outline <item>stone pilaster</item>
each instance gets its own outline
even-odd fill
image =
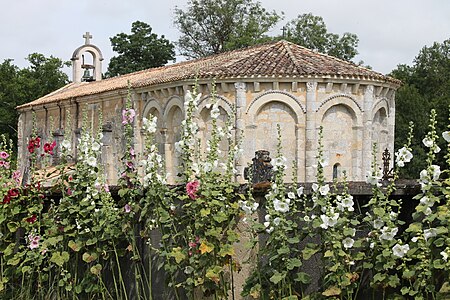
[[[244,112],[246,105],[246,84],[243,82],[237,82],[234,84],[235,88],[235,103],[236,107],[235,126],[236,130],[235,131],[235,141],[241,138],[245,128]],[[239,183],[244,181],[243,176],[243,172],[245,161],[244,163],[243,159],[241,155],[236,161],[235,167],[237,171],[236,179]]]
[[[317,82],[313,81],[306,82],[306,111],[307,109],[306,118],[306,132],[305,155],[305,172],[306,176],[305,181],[310,182],[315,180],[315,169],[313,166],[317,163],[316,160],[318,140],[316,118],[316,113],[317,105],[316,101],[317,95]]]
[[[361,174],[355,174],[356,176],[355,180],[365,180],[366,173],[371,170],[372,154],[372,127],[373,117],[372,113],[374,100],[374,85],[368,85],[365,89],[364,94],[364,98],[363,127],[363,138],[362,142],[363,152]]]
[[[395,151],[394,147],[395,131],[395,116],[396,112],[395,101],[395,91],[393,91],[391,96],[388,100],[389,106],[388,127],[388,147],[391,154],[391,167],[393,167],[394,155],[394,151]]]

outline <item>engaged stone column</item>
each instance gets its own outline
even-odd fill
[[[305,181],[307,182],[311,182],[315,180],[315,168],[312,166],[316,164],[317,146],[318,138],[316,130],[316,108],[317,110],[316,98],[317,82],[311,81],[306,83],[306,111],[307,109],[306,118],[306,132],[305,155],[305,172],[306,176]]]
[[[372,126],[373,118],[372,114],[374,95],[374,85],[368,85],[365,90],[364,95],[364,103],[363,124],[364,124],[362,145],[363,149],[362,160],[362,168],[360,176],[356,176],[355,180],[364,180],[367,173],[371,169],[372,153]]]
[[[235,125],[236,129],[235,134],[235,140],[236,142],[241,138],[245,128],[244,114],[244,110],[246,106],[246,84],[243,82],[237,82],[234,84],[235,88],[235,92],[236,116]],[[235,167],[237,171],[235,180],[239,182],[243,182],[242,176],[243,172],[244,164],[242,156],[240,156],[236,161]],[[243,147],[247,148],[244,144]]]

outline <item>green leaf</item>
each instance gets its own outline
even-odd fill
[[[181,247],[177,247],[173,248],[171,253],[170,254],[171,258],[172,256],[178,264],[186,258],[186,255],[183,253],[182,252]]]
[[[61,267],[65,264],[64,263],[68,262],[70,257],[68,252],[64,251],[65,252],[55,252],[53,253],[51,259],[50,257],[50,262],[52,262]]]
[[[322,293],[323,296],[339,296],[341,293],[341,289],[335,286],[333,286],[329,288]]]
[[[276,271],[275,272],[275,273],[270,279],[271,282],[275,284],[277,284],[282,280],[285,278],[285,274],[280,273]]]
[[[89,239],[86,241],[86,245],[93,245],[97,243],[97,238],[95,237],[91,239]]]
[[[298,237],[291,237],[293,238],[288,238],[287,241],[288,243],[293,244],[298,244],[300,242]]]
[[[291,258],[289,259],[288,260],[286,266],[288,270],[294,270],[292,269],[297,268],[301,266],[302,264],[301,260],[297,258]]]
[[[22,271],[23,274],[28,273],[33,269],[29,266],[23,266],[21,271]]]
[[[407,229],[406,228],[406,232],[409,232],[416,233],[422,230],[422,225],[423,224],[415,222],[417,223],[411,223]]]
[[[82,256],[83,261],[87,262],[85,263],[90,263],[96,260],[98,257],[97,253],[93,252],[91,253],[85,252]]]
[[[298,297],[295,295],[292,295],[282,298],[282,300],[298,300]]]
[[[311,276],[308,274],[304,272],[298,272],[297,275],[297,277],[293,280],[299,282],[303,284],[309,284],[311,281]]]
[[[78,241],[76,242],[72,240],[71,239],[68,243],[68,247],[72,249],[72,250],[76,252],[80,251],[83,245],[81,241]]]
[[[222,257],[228,256],[226,255],[233,256],[235,253],[235,251],[232,245],[228,244],[225,244],[221,249],[218,254]]]
[[[8,222],[7,226],[10,232],[16,232],[19,226],[20,225],[16,222]]]
[[[290,253],[290,248],[286,246],[283,247],[278,249],[277,252],[279,255],[286,254]]]
[[[90,272],[95,275],[98,276],[100,273],[102,269],[102,265],[101,264],[97,264],[95,265],[90,268]]]
[[[319,251],[319,249],[309,248],[305,248],[304,250],[303,248],[302,255],[304,260],[308,260],[309,259],[315,254]]]
[[[200,213],[201,217],[205,217],[209,215],[211,211],[210,210],[209,208],[202,208],[200,211]]]
[[[329,257],[333,257],[334,255],[332,251],[331,250],[327,250],[324,254],[325,259],[326,258]]]

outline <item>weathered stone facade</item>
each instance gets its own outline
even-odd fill
[[[281,126],[283,152],[290,166],[293,161],[297,164],[299,181],[314,182],[319,128],[323,125],[325,157],[329,164],[325,167],[326,180],[331,180],[345,171],[349,181],[362,181],[370,168],[373,142],[378,144],[380,164],[382,150],[388,148],[393,154],[395,110],[395,92],[400,83],[394,79],[361,67],[304,48],[284,41],[280,41],[200,59],[134,73],[100,81],[73,83],[49,95],[19,107],[19,159],[21,168],[25,167],[26,145],[32,129],[32,110],[36,113],[37,127],[40,135],[46,139],[52,117],[55,131],[60,132],[71,129],[75,134],[81,125],[82,113],[85,109],[93,129],[98,127],[98,113],[103,113],[103,159],[108,182],[114,185],[118,175],[118,160],[122,156],[123,142],[121,121],[127,95],[127,87],[129,81],[134,108],[138,115],[135,125],[135,149],[141,151],[143,146],[140,130],[143,118],[151,114],[158,117],[158,133],[157,138],[171,181],[175,180],[179,159],[175,151],[175,143],[180,139],[181,123],[184,117],[184,95],[197,81],[198,91],[202,93],[197,120],[200,130],[200,138],[207,140],[212,120],[207,106],[214,88],[220,108],[219,125],[224,125],[227,116],[234,114],[236,119],[234,129],[236,138],[243,134],[242,147],[245,153],[236,164],[238,171],[237,181],[243,181],[243,169],[254,156],[255,151],[263,149],[271,152],[274,158],[277,141],[277,123]],[[66,111],[71,111],[72,127],[67,129],[67,116]],[[286,171],[290,179],[291,168]],[[77,137],[74,133],[73,144]]]

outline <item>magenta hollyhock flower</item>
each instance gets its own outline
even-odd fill
[[[7,152],[3,151],[1,151],[0,154],[0,158],[5,159],[6,159],[10,156],[9,155]]]
[[[199,197],[196,194],[199,188],[200,184],[200,182],[196,180],[194,181],[188,182],[186,185],[186,191],[188,195],[191,199],[195,199]]]
[[[50,144],[51,143],[45,143],[44,146],[44,152],[49,154],[51,155],[55,154],[53,153],[53,149],[54,149],[56,145],[56,141],[54,141]]]
[[[37,221],[37,217],[36,215],[32,215],[32,216],[26,219],[26,223],[27,222],[31,224],[35,223]]]

